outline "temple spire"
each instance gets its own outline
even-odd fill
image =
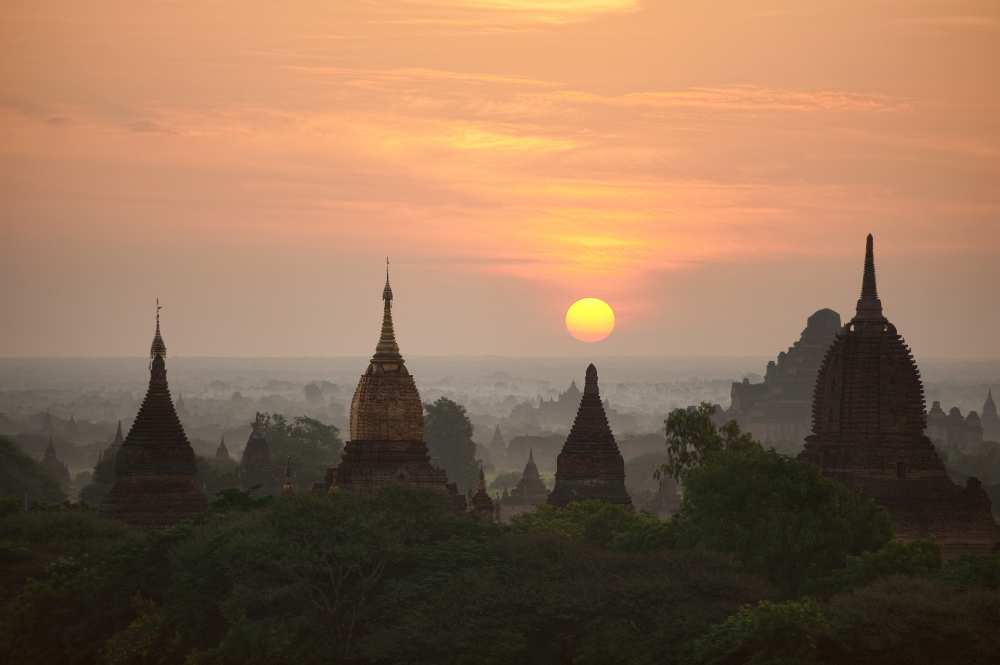
[[[395,338],[391,310],[393,296],[389,276],[389,260],[387,256],[386,261],[386,280],[383,292],[384,309],[382,327],[379,341],[377,345],[374,359],[380,360],[401,361],[398,345]]]
[[[122,432],[122,426],[121,421],[119,418],[117,425],[116,433],[113,441],[111,446],[120,446],[124,442],[124,438]]]
[[[586,370],[584,394],[589,395],[599,396],[598,379],[597,371],[595,365],[592,363],[588,365]]]
[[[863,320],[883,320],[882,305],[877,292],[876,278],[874,261],[873,236],[868,234],[866,244],[866,254],[861,295],[857,303],[856,318]]]

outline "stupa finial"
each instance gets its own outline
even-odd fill
[[[393,297],[389,276],[389,260],[386,256],[386,280],[382,296],[384,303],[383,319],[380,338],[376,348],[375,360],[383,360],[400,361],[399,347],[395,339],[391,309]]]
[[[160,323],[160,311],[162,307],[158,298],[156,298],[155,323],[155,331],[150,352],[151,358],[160,357],[165,357],[167,350],[161,334]]]
[[[882,305],[877,292],[876,277],[874,259],[873,238],[872,234],[868,234],[866,242],[866,252],[861,295],[857,303],[856,318],[863,320],[878,320],[883,318]]]

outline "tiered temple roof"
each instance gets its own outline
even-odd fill
[[[275,488],[275,473],[271,462],[269,445],[266,437],[267,421],[265,415],[258,412],[252,425],[251,433],[241,456],[240,465],[240,483],[245,491],[256,488],[261,494],[268,494],[273,492]]]
[[[46,473],[61,486],[65,488],[71,483],[71,476],[68,468],[58,457],[55,450],[52,437],[50,436],[41,464]]]
[[[521,477],[516,486],[507,494],[503,498],[502,505],[535,506],[547,503],[549,492],[542,479],[533,457],[533,451],[529,451],[529,456]]]
[[[174,408],[167,382],[165,362],[166,348],[160,332],[159,309],[157,304],[156,329],[150,351],[150,384],[129,433],[117,452],[115,469],[116,482],[100,507],[101,514],[140,526],[162,527],[193,517],[206,510],[207,502],[196,482],[195,456]]]
[[[1000,416],[992,395],[992,390],[989,388],[987,397],[983,407],[981,420],[983,431],[983,435],[986,440],[1000,442]]]
[[[918,369],[910,351],[895,327],[884,317],[876,286],[872,236],[868,235],[862,290],[855,317],[842,329],[828,351],[817,378],[813,407],[813,431],[800,458],[819,466],[824,474],[859,488],[889,510],[901,540],[934,537],[949,554],[972,550],[991,550],[1000,539],[1000,534],[990,514],[990,501],[977,480],[971,478],[964,490],[951,482],[930,440],[925,435],[924,393]]]
[[[216,451],[216,459],[222,461],[233,461],[225,442],[225,438],[223,434],[220,439],[219,445]]]
[[[731,406],[719,419],[725,421],[736,420],[743,429],[762,441],[789,452],[798,452],[810,430],[812,398],[818,371],[829,347],[841,326],[840,314],[830,309],[821,309],[811,315],[799,339],[787,351],[779,353],[777,360],[768,362],[764,382],[752,383],[747,379],[731,384]]]
[[[564,506],[573,501],[600,500],[615,504],[631,505],[631,500],[625,489],[624,462],[608,423],[599,392],[597,370],[591,363],[587,368],[585,386],[571,431],[558,457],[555,486],[548,499],[550,505]]]
[[[469,512],[480,518],[492,521],[496,520],[497,514],[496,505],[487,492],[484,470],[480,466],[479,473],[479,480],[476,492],[469,498]]]
[[[380,337],[374,354],[365,373],[361,376],[352,400],[350,419],[351,440],[346,443],[340,465],[329,471],[330,489],[341,488],[371,493],[391,484],[415,485],[451,495],[464,506],[464,501],[443,470],[432,466],[424,436],[423,406],[415,383],[406,366],[395,337],[392,316],[393,295],[390,283],[387,263],[386,280],[382,295],[384,307]]]

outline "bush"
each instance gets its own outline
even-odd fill
[[[670,525],[650,515],[634,511],[631,507],[614,505],[598,501],[571,502],[567,507],[540,506],[535,511],[518,516],[513,519],[511,527],[514,532],[555,535],[579,542],[625,552],[644,552],[653,551],[669,545],[672,537]]]
[[[855,490],[826,478],[814,467],[774,452],[752,449],[719,452],[708,457],[684,477],[684,494],[680,511],[674,518],[678,545],[730,553],[749,570],[763,575],[790,593],[797,593],[803,584],[844,566],[849,556],[880,548],[892,538],[890,522],[884,510]]]

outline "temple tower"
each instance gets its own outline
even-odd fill
[[[486,485],[484,470],[480,466],[479,473],[479,479],[477,489],[469,500],[469,512],[478,518],[490,521],[494,521],[497,516],[496,505],[493,499],[489,496]]]
[[[50,436],[42,459],[41,464],[46,473],[64,489],[68,488],[71,482],[71,476],[68,468],[58,457],[55,450],[52,437]]]
[[[990,513],[990,501],[977,480],[971,479],[964,489],[953,484],[925,431],[924,393],[919,371],[910,351],[895,327],[884,317],[876,286],[872,235],[868,235],[861,295],[854,318],[840,331],[828,351],[817,378],[813,404],[813,434],[809,436],[800,458],[821,468],[824,474],[862,490],[890,511],[898,537],[904,540],[931,537],[937,540],[948,555],[971,550],[992,550],[1000,535]]]
[[[736,420],[744,431],[750,432],[757,439],[787,454],[795,454],[801,451],[806,436],[810,433],[812,397],[817,375],[827,350],[841,327],[841,315],[830,309],[820,309],[808,317],[806,325],[799,338],[786,352],[778,353],[777,360],[768,362],[764,382],[750,383],[749,378],[731,385],[731,406],[720,418],[721,423]]]
[[[998,415],[998,410],[993,398],[991,389],[989,388],[987,397],[983,407],[981,421],[983,432],[983,439],[1000,443],[1000,415]]]
[[[609,426],[599,392],[597,370],[592,363],[587,367],[585,386],[574,423],[561,452],[558,456],[555,486],[547,501],[550,505],[564,506],[573,501],[598,500],[630,506],[631,500],[625,489],[624,462]]]
[[[533,450],[529,450],[529,455],[521,477],[515,487],[509,492],[505,494],[500,502],[501,513],[504,520],[508,520],[517,515],[532,511],[538,506],[548,502],[549,491],[540,476],[539,471],[533,457]]]
[[[165,362],[167,350],[160,332],[159,308],[157,303],[156,329],[150,351],[150,380],[148,389],[131,428],[117,452],[115,466],[116,482],[100,507],[101,514],[138,526],[163,527],[197,516],[207,508],[207,502],[196,481],[195,456],[174,408],[167,382]]]
[[[246,492],[255,488],[263,494],[271,494],[275,489],[276,479],[270,456],[270,450],[266,435],[268,421],[265,415],[258,412],[252,425],[251,433],[241,456],[239,473],[241,486]]]
[[[382,293],[383,317],[380,336],[367,370],[360,378],[351,403],[350,424],[351,441],[346,442],[340,465],[330,471],[331,490],[340,488],[364,492],[374,492],[388,485],[399,484],[419,486],[452,496],[464,507],[464,500],[447,478],[443,470],[432,466],[424,436],[423,406],[414,381],[406,366],[395,337],[392,315],[393,292],[390,284],[387,261],[386,280]]]
[[[220,442],[217,448],[215,456],[217,460],[228,462],[233,460],[230,454],[226,445],[224,435],[221,435]]]

